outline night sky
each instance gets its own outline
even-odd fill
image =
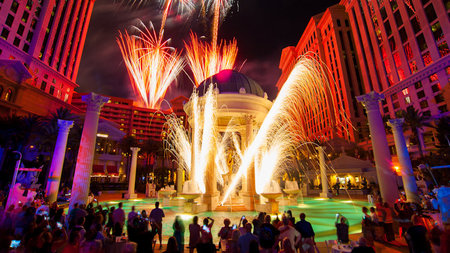
[[[222,22],[219,32],[219,39],[226,39],[237,38],[239,51],[236,68],[258,82],[268,94],[271,100],[276,96],[276,84],[281,72],[278,67],[282,49],[287,46],[295,46],[311,17],[323,11],[328,7],[339,2],[339,0],[238,0]],[[154,1],[143,1],[142,7],[126,6],[122,0],[122,4],[111,0],[96,0],[80,65],[77,83],[81,86],[75,90],[81,92],[92,91],[102,94],[127,98],[134,98],[126,68],[123,63],[120,51],[116,42],[118,31],[123,31],[133,25],[140,19],[146,23],[152,21],[159,31],[161,16],[161,11],[158,4]],[[170,15],[165,28],[165,38],[172,38],[172,46],[182,49],[182,41],[188,37],[190,29],[194,30],[199,36],[210,36],[209,20],[205,20],[197,15],[179,15],[174,11]],[[192,91],[192,83],[181,73],[176,83],[172,84],[166,96],[168,100],[179,95],[189,96]]]

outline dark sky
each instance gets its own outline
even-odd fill
[[[289,46],[295,46],[311,17],[323,11],[328,7],[339,2],[339,0],[237,0],[222,23],[219,32],[219,38],[226,39],[237,38],[239,50],[237,64],[239,70],[258,82],[268,94],[271,100],[276,96],[276,89],[275,85],[281,73],[278,66],[282,48]],[[126,68],[116,42],[118,31],[122,31],[137,23],[138,18],[147,23],[151,20],[159,30],[161,12],[158,4],[149,0],[140,1],[145,3],[138,8],[128,6],[115,0],[96,0],[81,61],[77,82],[80,86],[76,91],[81,92],[92,91],[102,94],[127,98],[134,98]],[[165,38],[172,38],[172,46],[182,49],[182,41],[186,39],[191,29],[201,36],[209,36],[209,20],[205,20],[197,15],[181,16],[174,11],[168,19],[165,30]],[[189,96],[193,87],[186,75],[181,73],[176,83],[172,84],[166,96],[168,100],[179,95]]]

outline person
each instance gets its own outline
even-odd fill
[[[122,210],[123,204],[121,201],[118,205],[118,208],[114,210],[112,217],[113,219],[113,234],[116,236],[121,236],[123,231],[123,226],[125,222],[125,213],[123,209]]]
[[[280,231],[274,227],[271,223],[271,219],[270,215],[266,215],[263,223],[260,228],[259,240],[260,246],[261,247],[263,252],[272,252],[275,248],[276,244],[275,244],[278,240],[279,235]]]
[[[242,235],[247,232],[245,226],[248,222],[248,220],[244,217],[246,216],[242,216],[239,223],[238,228],[239,230],[241,235]]]
[[[232,229],[230,226],[231,223],[229,219],[227,218],[225,219],[224,220],[224,225],[219,232],[218,235],[220,239],[220,243],[219,247],[222,252],[225,252],[227,248],[227,245],[226,245],[228,241],[231,237],[232,233]]]
[[[362,221],[361,221],[363,237],[365,238],[368,246],[373,246],[373,241],[372,224],[371,217],[368,213],[368,211],[369,211],[367,207],[363,207],[362,209],[363,215]]]
[[[149,232],[148,227],[149,227],[145,221],[142,217],[141,217],[134,219],[134,224],[133,224],[137,232],[135,237],[135,241],[137,244],[137,253],[153,253],[153,244],[154,238],[157,233],[158,230],[160,229],[158,224],[151,224],[152,231],[151,229]]]
[[[302,251],[307,251],[311,246],[314,247],[315,243],[314,239],[315,235],[314,231],[311,225],[308,221],[305,220],[306,216],[305,213],[302,213],[298,216],[300,217],[300,221],[295,224],[295,228],[301,235],[301,241],[299,247],[301,252]]]
[[[75,225],[72,229],[71,232],[76,231],[79,233],[80,238],[80,242],[82,242],[84,239],[86,231],[84,227],[85,219],[86,218],[82,217],[78,219],[76,224]]]
[[[177,244],[177,239],[173,236],[169,238],[167,244],[167,249],[162,253],[181,253],[183,252],[179,250],[179,246]]]
[[[287,216],[290,221],[290,225],[293,226],[296,224],[295,221],[295,216],[294,218],[291,210],[287,210],[286,213]]]
[[[367,245],[367,241],[366,238],[362,237],[361,237],[358,242],[358,247],[353,248],[352,253],[375,253],[375,250]]]
[[[150,219],[152,222],[152,224],[157,224],[160,229],[157,230],[158,235],[160,244],[160,249],[162,249],[162,220],[165,216],[164,212],[163,210],[159,208],[160,203],[156,201],[155,205],[155,209],[152,210],[150,214]],[[152,228],[153,231],[156,228]]]
[[[281,246],[282,244],[281,250],[278,252],[283,253],[294,253],[297,252],[293,250],[293,247],[290,240],[288,239],[290,238],[284,238],[282,241]]]
[[[259,236],[260,226],[263,224],[264,220],[266,214],[264,212],[260,212],[258,215],[258,217],[252,221],[253,227],[253,234],[257,236]]]
[[[132,206],[131,208],[131,212],[128,213],[127,221],[127,225],[130,226],[134,225],[133,224],[133,220],[138,216],[137,212],[135,212],[135,206]]]
[[[295,246],[300,244],[301,239],[301,235],[296,229],[289,225],[290,221],[288,217],[284,216],[283,215],[282,220],[283,225],[279,227],[280,233],[279,240],[283,240],[287,237],[290,241],[291,246],[293,252],[297,252]]]
[[[430,243],[427,237],[427,233],[428,233],[426,228],[423,224],[418,216],[413,216],[413,226],[409,227],[406,232],[405,238],[407,242],[409,249],[411,253],[430,253],[432,252]]]
[[[211,234],[212,227],[214,223],[214,219],[210,218],[211,217],[207,217],[203,219],[203,225],[201,228],[200,232],[201,236],[200,238],[200,242],[197,246],[197,252],[201,253],[203,252],[207,253],[215,251],[215,246],[213,243],[212,232]]]
[[[193,223],[189,225],[189,234],[190,232],[189,241],[189,245],[190,253],[193,253],[195,248],[197,248],[197,246],[200,241],[200,234],[201,228],[199,224],[198,223],[198,218],[199,217],[195,216],[193,218]]]
[[[228,240],[227,245],[226,252],[228,253],[232,253],[239,252],[238,239],[239,241],[240,234],[239,230],[235,229],[236,230],[233,230],[231,238]]]
[[[178,250],[179,252],[183,252],[184,250],[184,232],[185,230],[184,225],[180,217],[180,216],[177,215],[174,222],[173,227],[174,232],[173,236],[176,240],[177,246],[178,246]]]
[[[78,231],[71,231],[69,236],[69,240],[68,242],[62,251],[62,253],[78,253],[80,250],[80,243],[81,239],[80,235]]]
[[[386,239],[389,243],[390,242],[395,240],[395,236],[393,228],[393,221],[394,223],[392,212],[388,203],[386,201],[383,206],[385,214],[384,226],[384,230],[386,235]]]
[[[238,244],[239,252],[242,253],[249,253],[251,240],[252,241],[258,241],[258,238],[254,235],[251,233],[252,227],[253,226],[249,223],[246,223],[245,227],[246,233],[240,235],[239,239],[238,240]]]
[[[349,227],[348,220],[343,216],[339,214],[337,214],[336,217],[335,225],[337,230],[337,240],[343,243],[348,243],[349,241]]]

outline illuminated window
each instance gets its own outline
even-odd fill
[[[445,40],[440,43],[439,44],[438,46],[439,52],[441,56],[442,57],[446,56],[449,52],[449,50],[447,42]]]
[[[22,19],[21,19],[25,24],[27,22],[29,17],[29,13],[26,11],[25,10],[22,16]]]
[[[409,62],[409,66],[412,73],[416,73],[418,70],[418,68],[416,62],[413,60]]]
[[[437,22],[431,26],[431,29],[433,33],[434,37],[434,38],[436,41],[440,41],[444,36],[441,26],[439,22]]]
[[[397,67],[401,66],[401,62],[400,57],[398,52],[395,52],[393,55],[395,66]]]
[[[411,104],[411,100],[409,96],[407,97],[405,97],[405,101],[407,104]]]
[[[409,94],[409,92],[408,88],[406,88],[402,90],[403,95],[405,95],[405,96]]]
[[[421,81],[417,82],[415,84],[415,89],[419,89],[423,87],[422,83],[421,82]]]
[[[400,81],[405,79],[406,77],[403,69],[399,68],[398,67],[397,71],[399,78]]]
[[[406,45],[405,43],[404,49],[407,59],[409,60],[413,59],[414,55],[413,56],[413,51],[412,51],[410,46],[408,42]]]
[[[436,73],[435,73],[431,75],[430,74],[429,79],[430,83],[434,82],[438,80],[438,77]]]
[[[430,52],[427,52],[422,55],[422,56],[425,66],[427,66],[431,64],[432,62],[433,64],[433,60],[432,60]]]

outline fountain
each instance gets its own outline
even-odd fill
[[[184,206],[184,212],[187,213],[197,213],[201,212],[206,211],[206,208],[195,201],[198,198],[203,194],[199,191],[197,183],[192,180],[187,180],[183,185],[183,189],[181,193],[180,194],[181,197],[185,199]]]
[[[158,191],[158,197],[163,199],[162,205],[165,206],[169,206],[171,205],[170,201],[175,193],[176,193],[176,189],[175,191],[174,186],[166,186]]]
[[[239,72],[231,70],[224,70],[202,82],[193,93],[189,102],[184,105],[190,127],[189,132],[175,120],[170,121],[167,138],[168,150],[177,161],[180,168],[185,170],[190,180],[184,183],[183,191],[178,194],[186,200],[185,210],[194,213],[204,210],[215,210],[226,205],[230,205],[227,210],[252,210],[265,211],[269,213],[278,212],[278,199],[283,193],[279,185],[273,180],[275,176],[292,168],[295,148],[300,143],[310,142],[316,139],[306,122],[325,113],[322,104],[333,104],[335,100],[329,100],[331,91],[325,74],[318,63],[310,59],[302,58],[294,67],[291,74],[281,89],[277,98],[273,103],[267,99],[267,95],[257,83]],[[295,181],[288,181],[284,190],[292,203],[296,202],[296,197],[300,190]],[[338,112],[326,111],[327,115]],[[199,199],[198,203],[193,199]]]
[[[256,205],[256,211],[261,212],[271,213],[271,214],[275,213],[279,213],[279,203],[276,199],[281,197],[283,194],[279,185],[276,181],[272,180],[271,180],[269,184],[265,187],[264,191],[260,194],[263,198],[262,200],[261,198],[261,203]]]
[[[288,205],[297,205],[297,195],[302,191],[300,190],[297,181],[285,181],[285,187],[282,191],[288,195],[288,198],[286,202],[285,200],[283,204]]]

